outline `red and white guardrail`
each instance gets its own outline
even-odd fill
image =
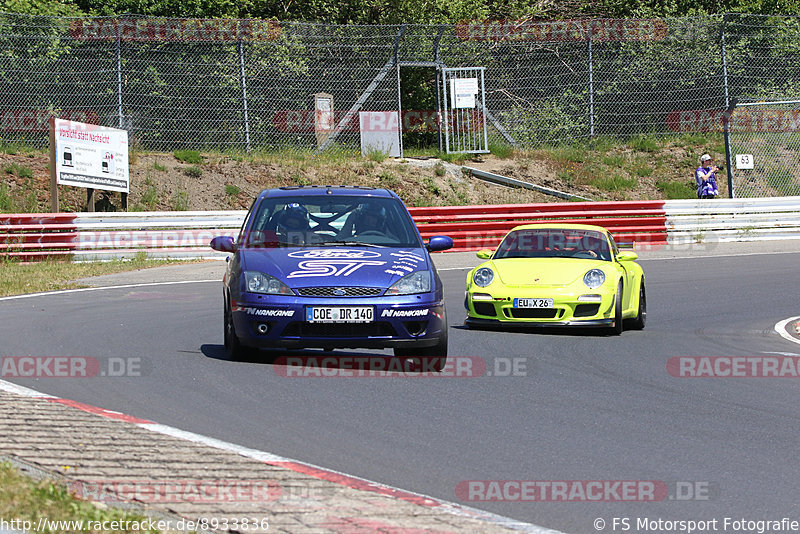
[[[506,233],[516,225],[535,222],[557,222],[594,224],[608,228],[618,241],[655,244],[699,243],[705,240],[726,241],[800,238],[800,197],[777,197],[761,199],[740,199],[555,203],[409,208],[424,239],[437,235],[450,235],[455,241],[454,252],[494,248]],[[24,261],[37,261],[48,258],[78,261],[91,261],[130,257],[143,253],[152,258],[223,258],[226,254],[213,251],[207,246],[214,235],[237,235],[246,211],[229,211],[44,214],[0,214],[0,254]]]

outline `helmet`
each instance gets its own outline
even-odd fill
[[[356,212],[355,227],[356,234],[371,230],[383,232],[386,225],[386,211],[384,207],[374,204],[369,203],[360,205]]]
[[[292,232],[300,232],[309,230],[309,215],[306,208],[297,203],[291,203],[286,206],[279,216],[276,229],[278,233],[286,234]]]

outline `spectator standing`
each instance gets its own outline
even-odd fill
[[[719,195],[715,173],[720,169],[713,164],[713,160],[709,154],[703,154],[700,158],[700,167],[696,168],[695,175],[697,190],[697,197],[703,199],[714,198]]]

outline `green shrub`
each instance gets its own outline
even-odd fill
[[[652,137],[643,135],[639,135],[631,138],[628,142],[628,144],[632,149],[645,152],[653,152],[659,149],[660,147],[658,140]]]
[[[504,159],[510,158],[514,152],[514,148],[510,145],[502,143],[489,143],[489,152],[499,158]]]
[[[188,208],[188,193],[185,191],[179,190],[172,194],[171,203],[171,207],[173,211],[186,211]]]
[[[367,151],[366,156],[369,160],[377,163],[381,163],[388,158],[388,152],[377,148],[371,148]]]
[[[193,164],[203,164],[204,159],[197,150],[175,150],[173,154],[175,158],[184,163]]]
[[[202,175],[203,171],[201,168],[193,165],[184,169],[184,173],[189,176],[194,178],[198,178]]]
[[[656,183],[656,187],[660,190],[667,199],[685,199],[696,198],[696,185],[692,180],[684,181],[671,181],[661,180]]]
[[[225,193],[230,196],[237,196],[241,193],[241,189],[237,186],[232,184],[226,184],[225,187]]]
[[[598,188],[610,191],[617,191],[636,188],[638,181],[633,178],[626,178],[619,175],[614,175],[610,177],[596,178],[591,180],[591,184]]]

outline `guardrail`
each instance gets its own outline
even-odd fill
[[[800,238],[800,196],[784,197],[741,199],[687,200],[667,201],[666,206],[668,240],[670,244],[696,243],[713,240],[719,242],[734,241],[794,239]]]
[[[427,239],[434,235],[450,235],[455,241],[454,251],[467,251],[494,247],[513,226],[531,222],[551,222],[596,224],[608,228],[618,241],[659,244],[695,243],[707,240],[724,241],[800,238],[800,197],[779,197],[764,199],[741,199],[604,202],[582,202],[470,206],[422,207],[409,209],[423,237]],[[23,261],[38,261],[46,258],[87,261],[127,258],[144,253],[151,258],[223,258],[227,254],[211,251],[208,242],[216,235],[237,235],[246,211],[230,211],[46,214],[0,214],[0,254]]]
[[[150,258],[172,258],[183,259],[224,258],[226,254],[213,251],[209,246],[210,239],[218,235],[237,235],[247,211],[230,211],[93,213],[59,214],[24,214],[0,215],[0,254],[23,261],[39,261],[43,259],[68,259],[74,261],[100,261],[118,258],[130,258],[143,252]]]

